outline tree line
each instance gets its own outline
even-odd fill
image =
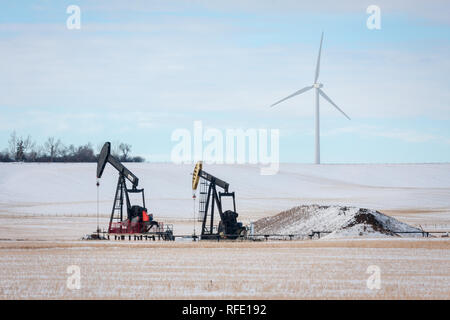
[[[38,145],[29,135],[25,137],[18,136],[15,131],[10,136],[8,143],[8,148],[0,153],[0,162],[96,162],[100,151],[103,145],[97,146],[97,153],[90,142],[84,145],[76,146],[72,144],[68,145],[63,144],[60,139],[53,137],[48,138],[43,145]],[[138,156],[131,156],[131,145],[126,143],[117,142],[112,144],[112,148],[111,153],[122,162],[144,162],[145,158]]]

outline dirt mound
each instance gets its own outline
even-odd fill
[[[422,236],[418,233],[402,233],[405,232],[416,232],[420,230],[381,213],[377,211],[363,208],[338,206],[305,205],[292,208],[282,212],[274,216],[261,219],[254,223],[254,229],[256,234],[264,234],[295,235],[296,238],[306,238],[314,231],[318,231],[323,232],[322,236],[330,238],[337,237],[349,237],[358,236],[375,237],[398,236]]]
[[[354,227],[358,225],[363,225],[365,228],[365,232],[369,226],[375,232],[380,232],[378,233],[386,234],[391,236],[395,236],[396,234],[390,230],[386,228],[387,227],[377,219],[374,214],[373,214],[367,209],[361,208],[356,214],[351,222],[347,225],[342,228],[347,229]],[[378,211],[376,212],[381,215]]]

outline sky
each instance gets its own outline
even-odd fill
[[[279,129],[280,161],[286,162],[313,163],[314,156],[314,91],[309,91],[270,109],[272,103],[313,82],[321,32],[324,36],[319,82],[324,84],[323,90],[352,120],[347,119],[325,100],[320,101],[321,163],[414,163],[450,161],[450,2],[446,1],[283,1],[254,0],[202,1],[2,1],[0,13],[0,150],[6,149],[12,130],[20,136],[30,135],[40,145],[50,136],[61,139],[66,145],[92,143],[96,148],[106,141],[131,143],[133,155],[142,155],[149,161],[169,161],[175,142],[170,139],[176,129],[193,130],[194,121],[202,121],[204,128],[229,129]],[[67,29],[66,21],[70,15],[66,12],[68,5],[78,5],[81,11],[81,29]],[[368,29],[366,23],[370,15],[365,11],[370,4],[380,7],[381,29]]]

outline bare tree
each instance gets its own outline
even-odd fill
[[[15,158],[16,161],[24,161],[25,159],[24,141],[22,139],[18,139],[17,144]]]
[[[10,138],[8,142],[9,148],[9,154],[12,159],[15,159],[17,148],[17,138],[16,133],[17,132],[13,131],[10,136]]]
[[[50,158],[50,161],[53,162],[54,158],[58,155],[59,149],[61,145],[61,141],[59,139],[57,140],[53,137],[49,137],[45,143],[44,146],[46,152]]]
[[[18,136],[13,130],[8,141],[8,148],[0,153],[0,162],[22,161],[31,162],[41,162],[45,161],[56,162],[96,162],[98,154],[95,153],[92,144],[81,145],[77,147],[73,145],[64,145],[60,140],[50,136],[43,145],[37,145],[32,139],[30,135],[25,138]],[[142,162],[146,160],[141,157],[134,157],[131,155],[132,145],[117,141],[111,145],[111,153],[121,161],[136,162]],[[97,145],[97,151],[101,150],[102,145]]]
[[[21,136],[20,140],[23,141],[24,151],[27,154],[35,148],[36,143],[33,141],[32,140],[30,135],[28,135],[24,140]]]
[[[75,154],[76,150],[75,146],[72,144],[68,146],[67,149],[67,153],[69,156],[73,156]]]
[[[15,143],[13,158],[17,161],[25,161],[28,156],[30,151],[35,147],[35,143],[32,140],[30,135],[29,135],[25,138],[16,136],[15,132],[14,131],[11,135],[10,142],[9,140],[10,146],[10,153],[12,153],[13,147],[13,143]]]
[[[0,152],[0,162],[9,162],[14,161],[10,158],[9,154],[9,150],[7,149],[3,150],[5,151]]]
[[[120,154],[121,152],[119,148],[121,142],[120,142],[116,140],[111,143],[111,149],[110,151],[113,156],[117,158],[120,158]]]
[[[36,162],[37,161],[39,156],[38,151],[37,151],[33,148],[34,149],[30,149],[32,150],[28,152],[26,157],[28,161],[32,162]]]
[[[122,161],[126,161],[128,160],[128,156],[131,150],[131,145],[129,144],[124,143],[120,143],[119,148],[121,155],[121,157],[120,157]]]
[[[75,159],[76,161],[83,162],[95,162],[96,160],[95,154],[91,144],[89,143],[83,146],[79,146],[76,152]]]

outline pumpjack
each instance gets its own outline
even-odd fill
[[[220,238],[235,239],[246,236],[247,230],[242,223],[237,221],[238,214],[236,211],[235,192],[229,192],[229,184],[203,170],[201,161],[198,161],[194,169],[192,180],[192,188],[194,192],[196,191],[200,181],[200,179],[205,187],[205,191],[200,193],[200,209],[202,226],[200,239],[216,239]],[[233,206],[232,210],[227,210],[223,211],[223,198],[227,197],[231,198]],[[215,209],[216,207],[220,217],[219,223],[217,227],[214,224],[214,217]],[[218,187],[224,191],[216,191]]]
[[[111,153],[111,146],[110,142],[106,142],[103,147],[99,155],[97,165],[97,179],[101,178],[107,163],[110,163],[119,173],[113,206],[109,222],[108,233],[117,234],[134,234],[138,233],[143,234],[150,233],[162,236],[164,240],[173,240],[173,231],[169,228],[164,229],[164,226],[153,219],[153,214],[149,213],[145,205],[144,188],[138,188],[139,178],[128,169],[115,157]],[[142,194],[142,205],[131,205],[130,198],[130,194]],[[131,188],[127,187],[126,179],[131,183]],[[124,217],[124,201],[126,208],[126,217]]]

